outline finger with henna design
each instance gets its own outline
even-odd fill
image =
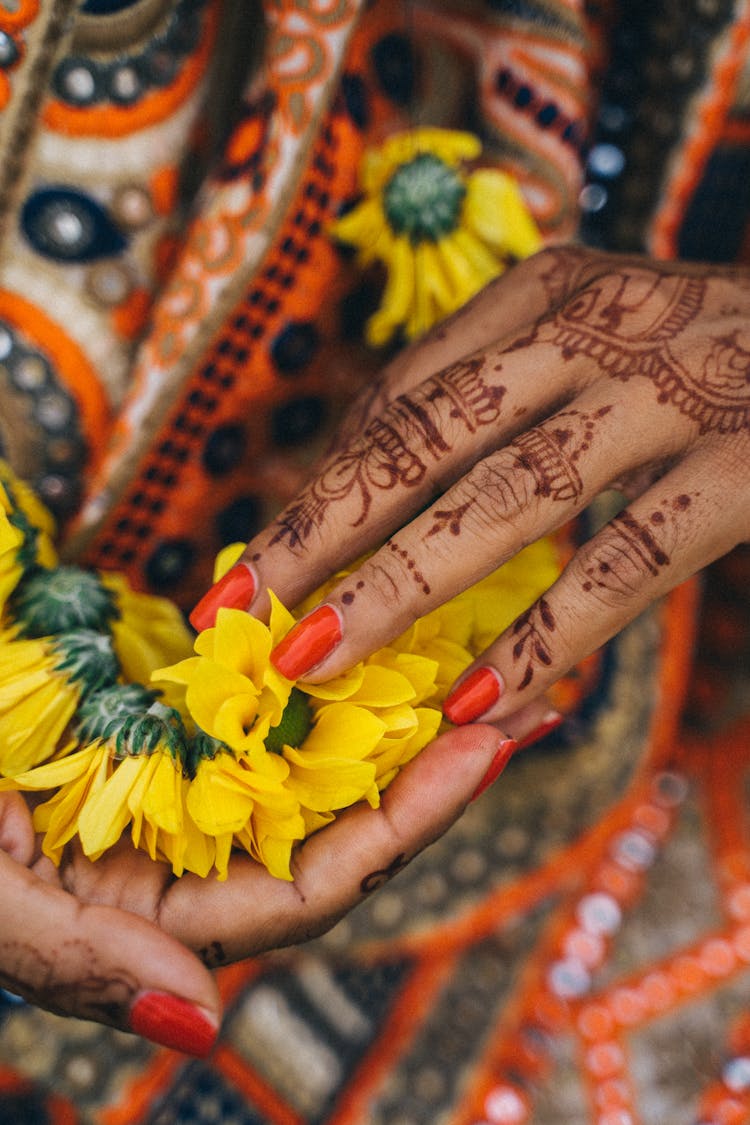
[[[210,1051],[218,1034],[220,1002],[215,982],[196,956],[150,921],[114,906],[82,903],[70,893],[40,878],[36,871],[22,864],[32,859],[33,838],[29,813],[18,793],[0,795],[0,835],[4,850],[0,854],[0,982],[3,987],[48,1010],[116,1026],[193,1055],[204,1056]]]
[[[320,606],[296,625],[288,641],[283,641],[271,658],[276,663],[292,643],[299,658],[293,666],[295,676],[317,682],[341,671],[400,634],[419,618],[454,595],[460,566],[460,589],[486,576],[523,547],[577,514],[605,487],[613,474],[620,474],[640,457],[639,442],[644,451],[658,445],[664,457],[681,438],[679,429],[666,431],[655,422],[624,441],[620,410],[612,407],[608,385],[584,393],[574,403],[511,442],[506,448],[486,458],[357,569],[355,583],[348,579],[327,593],[325,610],[336,622],[336,634],[323,649],[308,642],[316,631]],[[484,678],[483,688],[492,688],[492,679]]]
[[[556,583],[487,649],[450,692],[444,714],[453,722],[502,722],[528,698],[534,698],[639,615],[649,604],[732,548],[750,529],[740,501],[722,502],[722,484],[704,474],[709,462],[701,449],[628,507],[578,550]],[[505,691],[493,698],[476,693],[472,685],[478,675],[504,682]],[[709,525],[712,534],[707,541],[701,533]]]

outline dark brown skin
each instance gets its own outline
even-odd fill
[[[187,876],[175,882],[167,869],[132,851],[127,841],[93,865],[72,850],[59,871],[39,854],[26,804],[15,794],[0,800],[0,962],[3,984],[49,1008],[125,1026],[132,997],[142,988],[170,990],[216,1014],[219,999],[208,968],[321,933],[459,817],[490,765],[501,734],[523,739],[546,714],[545,689],[665,592],[750,536],[750,274],[742,270],[668,264],[564,248],[543,252],[512,270],[389,367],[378,386],[353,408],[330,455],[298,498],[246,549],[264,591],[269,584],[287,605],[295,605],[342,566],[373,550],[374,554],[326,597],[341,614],[344,641],[308,677],[319,681],[337,673],[401,633],[413,621],[580,512],[596,495],[616,485],[628,498],[628,506],[579,550],[554,586],[476,660],[497,669],[507,688],[480,723],[444,734],[411,763],[388,790],[381,810],[353,808],[297,851],[294,884],[274,880],[245,856],[234,859],[227,883]],[[269,609],[262,593],[251,610],[261,616]]]
[[[563,525],[606,489],[618,488],[630,503],[579,551],[546,595],[476,660],[497,670],[506,689],[482,721],[503,722],[670,589],[750,536],[750,271],[702,265],[663,263],[570,247],[546,250],[511,270],[385,370],[378,391],[355,406],[331,453],[299,497],[248,548],[263,592],[269,579],[286,603],[295,604],[338,568],[373,550],[354,574],[325,597],[340,612],[344,639],[307,677],[314,682],[336,674],[399,634],[419,617],[494,569],[531,542]],[[260,616],[268,611],[261,593],[250,610]]]
[[[94,864],[70,846],[59,869],[40,853],[27,803],[17,792],[0,794],[0,985],[46,1009],[127,1029],[132,1002],[144,990],[172,993],[218,1018],[221,1002],[210,969],[319,935],[362,899],[387,881],[460,815],[491,763],[503,735],[492,725],[476,725],[442,735],[403,771],[385,793],[380,810],[357,805],[297,849],[293,861],[294,883],[275,879],[243,853],[233,857],[226,882],[189,875],[175,880],[168,865],[153,862],[125,839]],[[539,724],[548,705],[527,708],[507,726],[514,737],[521,738]]]

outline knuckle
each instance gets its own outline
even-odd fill
[[[432,512],[434,520],[431,534],[448,527],[454,536],[467,532],[472,538],[497,545],[498,537],[502,536],[504,552],[515,553],[527,544],[524,534],[527,513],[533,498],[530,492],[528,475],[517,471],[512,459],[505,454],[496,454],[477,462],[461,481],[443,497],[439,507],[435,506]]]
[[[360,568],[359,575],[368,600],[368,609],[372,609],[377,618],[379,609],[392,624],[395,631],[400,632],[410,624],[414,617],[414,602],[416,598],[427,597],[431,594],[431,587],[420,562],[407,547],[403,546],[392,537],[385,544],[383,548]]]
[[[619,612],[625,609],[638,608],[648,597],[648,592],[670,560],[650,532],[646,533],[636,521],[624,526],[614,521],[611,525],[579,550],[568,565],[569,572],[583,592],[600,606],[610,611]]]

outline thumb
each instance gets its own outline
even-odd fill
[[[107,906],[84,904],[66,891],[49,885],[6,853],[0,851],[0,985],[41,1007],[60,1014],[97,1021],[136,1033],[162,1045],[203,1057],[211,1050],[218,1031],[220,1002],[214,979],[195,955],[152,923],[126,911]]]

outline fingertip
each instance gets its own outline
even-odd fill
[[[28,866],[33,860],[35,853],[35,836],[30,811],[21,793],[12,791],[0,793],[0,850],[8,854],[11,859],[24,866]]]
[[[215,978],[195,954],[149,919],[121,908],[82,900],[60,886],[42,880],[35,872],[0,852],[0,944],[8,953],[3,968],[17,993],[30,998],[41,1007],[49,1006],[72,1017],[88,1019],[144,1034],[152,1040],[196,1054],[206,1051],[217,1033],[222,1005]],[[140,997],[155,994],[174,998],[164,1003],[160,1015]],[[24,945],[18,943],[18,918],[24,918]]]
[[[341,615],[337,608],[327,603],[316,608],[295,624],[287,634],[276,646],[270,656],[271,661],[279,672],[288,679],[293,680],[301,679],[325,660],[340,643],[343,637],[343,629]]]
[[[516,744],[506,733],[489,724],[478,723],[452,728],[440,735],[411,762],[406,766],[383,795],[383,803],[395,802],[411,810],[410,816],[426,817],[426,822],[436,818],[441,822],[455,819],[474,795],[503,747],[508,751],[510,743]]]
[[[200,1058],[208,1057],[215,1044],[219,1031],[219,1018],[214,1012],[176,995],[156,990],[144,990],[136,996],[129,1013],[129,1025],[131,1031],[152,1042]]]
[[[231,567],[211,588],[197,604],[189,616],[190,623],[198,633],[215,625],[217,613],[220,608],[234,608],[248,611],[254,600],[258,589],[258,580],[254,567],[248,562],[241,560]]]
[[[485,665],[473,669],[465,675],[451,691],[443,703],[443,715],[453,724],[459,726],[474,722],[488,714],[505,692],[505,682],[496,668]]]

